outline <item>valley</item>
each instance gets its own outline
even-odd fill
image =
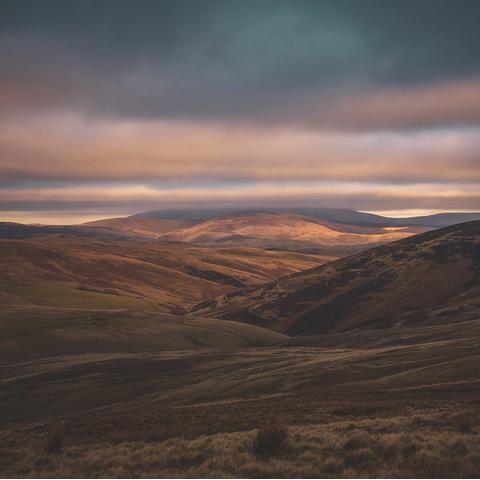
[[[0,399],[2,413],[0,470],[5,477],[96,477],[323,477],[402,476],[406,477],[473,476],[479,471],[480,325],[479,255],[480,222],[469,222],[420,233],[343,258],[249,247],[216,247],[128,232],[114,238],[96,227],[76,227],[79,231],[22,231],[22,237],[1,239]],[[269,458],[257,455],[254,448],[257,431],[272,425],[286,426],[286,446]],[[349,226],[358,232],[373,227]],[[275,220],[269,234],[279,227]]]

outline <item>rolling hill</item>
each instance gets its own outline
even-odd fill
[[[65,355],[94,354],[120,352],[126,353],[143,352],[156,352],[160,350],[181,350],[202,348],[235,348],[249,346],[270,346],[288,340],[287,336],[265,329],[236,322],[151,312],[134,311],[123,309],[108,310],[82,309],[17,305],[18,306],[3,306],[0,321],[0,348],[2,361],[9,361]]]
[[[127,234],[132,234],[148,238],[157,238],[163,234],[171,231],[190,226],[194,222],[185,220],[165,219],[161,219],[136,216],[111,218],[89,222],[81,225],[88,227],[106,229]]]
[[[457,321],[478,317],[480,305],[480,221],[460,224],[429,232],[375,248],[360,254],[289,276],[261,287],[237,291],[197,306],[193,309],[198,314],[246,322],[267,327],[292,335],[306,335]]]
[[[266,252],[255,249],[244,248],[215,250],[181,243],[148,240],[94,238],[63,234],[41,235],[21,240],[0,240],[0,267],[2,274],[0,281],[0,305],[24,304],[53,306],[65,308],[91,308],[110,309],[125,308],[138,310],[181,311],[181,307],[242,287],[260,284],[293,272],[305,269],[328,261],[330,257],[321,257],[290,252]]]
[[[105,230],[121,234],[175,241],[187,242],[220,248],[245,246],[272,250],[285,250],[341,257],[354,254],[374,246],[405,238],[411,235],[461,222],[480,219],[480,214],[470,213],[450,213],[408,218],[392,218],[346,209],[318,208],[287,208],[267,210],[262,209],[252,210],[219,209],[183,211],[179,210],[145,212],[127,217],[101,220],[78,226],[76,228],[95,228],[98,234]]]
[[[198,223],[216,217],[252,213],[284,213],[301,216],[338,224],[371,227],[399,227],[406,226],[443,227],[463,222],[480,220],[480,212],[465,213],[461,212],[443,213],[424,216],[397,218],[387,217],[375,214],[344,208],[312,207],[284,207],[254,208],[247,210],[239,208],[232,208],[173,210],[156,210],[139,213],[126,218],[164,219],[189,221]]]
[[[115,239],[64,233],[37,234],[23,240],[0,240],[1,278],[0,353],[1,469],[5,477],[202,477],[237,478],[396,477],[406,478],[475,477],[479,465],[480,315],[480,221],[420,234],[318,267],[309,268],[322,258],[285,252],[271,252],[248,248],[207,248],[185,243],[133,238]],[[279,421],[288,431],[287,446],[270,458],[259,457],[253,448],[260,432]],[[175,304],[210,295],[218,289],[226,294],[198,307],[194,315],[164,313]],[[59,436],[61,445],[53,452],[49,445]],[[308,270],[288,274],[302,266]]]
[[[407,229],[369,229],[365,227],[348,228],[297,215],[276,213],[241,213],[233,215],[218,216],[201,223],[164,234],[162,238],[178,241],[218,244],[246,239],[273,243],[287,241],[301,242],[333,246],[362,245],[388,242],[409,236],[413,233]]]

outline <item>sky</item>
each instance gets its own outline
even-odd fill
[[[163,208],[306,206],[353,208],[396,216],[446,211],[480,211],[480,2],[476,0],[174,0],[0,0],[0,221],[72,223]]]

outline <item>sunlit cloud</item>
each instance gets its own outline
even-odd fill
[[[288,179],[420,181],[465,181],[480,180],[478,161],[480,157],[480,131],[476,129],[454,130],[436,130],[414,133],[404,132],[346,133],[316,132],[279,128],[260,129],[252,127],[233,128],[219,124],[200,124],[188,122],[128,121],[103,121],[77,116],[60,115],[45,117],[19,117],[0,122],[0,175],[10,179],[104,180],[187,180],[284,180]]]
[[[454,209],[458,211],[474,210],[480,201],[480,191],[477,184],[385,184],[354,182],[291,182],[255,182],[201,187],[193,185],[178,186],[174,188],[148,185],[82,185],[51,188],[5,188],[0,190],[0,204],[3,210],[0,214],[3,220],[15,218],[15,212],[25,212],[17,218],[28,218],[28,212],[36,211],[45,218],[47,210],[57,211],[55,216],[66,223],[72,223],[74,219],[95,217],[118,216],[149,209],[219,207],[261,207],[314,206],[325,205],[342,208],[347,208],[353,205],[359,209],[373,211],[388,210],[397,212],[396,216],[401,216],[401,211],[411,209],[429,211]],[[72,221],[66,222],[66,212],[70,212]]]
[[[0,21],[0,210],[6,218],[25,218],[29,211],[57,217],[121,214],[176,204],[185,208],[200,204],[256,205],[306,203],[394,212],[410,209],[422,211],[479,209],[480,173],[480,37],[474,1],[434,2],[436,22],[432,22],[431,3],[389,2],[372,0],[368,9],[360,1],[215,1],[189,2],[186,10],[181,2],[148,2],[143,9],[130,2],[104,1],[105,9],[91,2],[42,2],[6,2]]]

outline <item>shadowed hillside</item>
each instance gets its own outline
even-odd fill
[[[455,321],[477,314],[480,301],[480,222],[469,222],[426,233],[373,249],[363,253],[281,279],[262,287],[233,293],[196,307],[195,311],[204,315],[242,321],[264,326],[293,335],[300,335],[388,327],[421,323]]]
[[[144,312],[121,309],[112,310],[72,309],[34,306],[3,306],[0,321],[0,342],[1,360],[22,360],[63,355],[122,352],[126,353],[155,352],[162,350],[183,350],[209,347],[220,348],[236,348],[248,346],[268,346],[287,341],[288,337],[273,331],[237,322],[165,314],[150,311]]]
[[[392,333],[388,342],[375,345],[376,339],[356,338],[357,333],[344,334],[354,346],[342,346],[241,348],[235,350],[203,349],[158,352],[125,350],[121,353],[93,353],[40,358],[30,362],[4,362],[0,371],[0,407],[2,414],[0,462],[5,476],[60,477],[237,477],[257,478],[282,476],[306,478],[329,477],[475,477],[480,466],[478,438],[480,427],[478,412],[480,324],[478,320],[459,324],[453,330],[440,329],[436,338],[429,335],[412,340],[411,334],[404,340],[405,328]],[[278,421],[287,426],[286,446],[270,458],[255,455],[254,444],[257,430]],[[52,452],[48,446],[59,436],[63,447]],[[225,322],[225,335],[232,337],[231,322]],[[206,329],[202,338],[215,332]]]

